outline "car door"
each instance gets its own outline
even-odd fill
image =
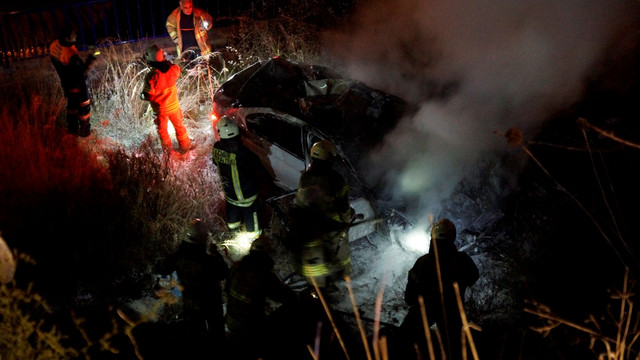
[[[287,121],[276,114],[261,113],[246,115],[245,120],[247,129],[245,144],[260,157],[263,164],[272,175],[277,186],[284,190],[290,191],[297,189],[300,176],[305,167],[305,152],[303,148],[302,128],[298,125]]]

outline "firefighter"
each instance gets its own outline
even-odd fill
[[[165,25],[168,33],[173,42],[176,44],[178,57],[180,57],[187,61],[193,60],[202,55],[208,55],[211,51],[211,47],[207,31],[212,27],[213,21],[212,16],[202,9],[194,7],[192,0],[179,0],[179,6],[168,17]]]
[[[234,355],[234,359],[255,359],[264,356],[265,348],[269,345],[264,341],[268,337],[267,322],[267,299],[286,305],[296,304],[297,298],[296,293],[280,280],[277,275],[273,272],[274,262],[269,253],[272,247],[272,240],[263,234],[252,243],[249,253],[232,266],[230,274],[226,284],[227,304],[226,321],[230,350]]]
[[[141,95],[142,100],[149,101],[155,116],[155,122],[163,150],[167,153],[171,151],[172,147],[172,141],[168,131],[168,122],[171,121],[175,130],[181,153],[183,154],[187,152],[191,149],[191,141],[187,131],[183,123],[183,114],[179,103],[176,82],[181,73],[181,68],[165,59],[163,50],[154,44],[148,47],[145,52],[145,59],[151,68],[145,79],[144,86]]]
[[[216,352],[224,348],[225,338],[222,292],[222,282],[229,275],[229,267],[220,253],[215,249],[208,249],[209,230],[202,219],[196,218],[191,223],[187,234],[176,251],[165,258],[160,264],[158,269],[160,274],[167,275],[175,271],[182,289],[182,298],[184,310],[184,335],[187,339],[189,349],[195,352],[206,350],[203,346],[209,343],[216,345]],[[213,348],[206,351],[211,352]]]
[[[479,279],[479,270],[470,256],[458,250],[455,244],[456,234],[455,225],[448,219],[444,218],[434,223],[431,229],[431,241],[428,253],[420,257],[408,273],[408,279],[405,291],[405,301],[411,307],[400,328],[403,336],[418,344],[421,351],[425,351],[425,336],[418,297],[423,296],[429,326],[436,324],[448,359],[462,359],[461,339],[462,335],[462,322],[453,285],[454,281],[458,284],[461,298],[464,302],[465,291]]]
[[[229,230],[238,231],[244,223],[245,230],[251,238],[257,238],[261,233],[259,221],[259,207],[258,196],[261,176],[266,173],[258,157],[242,144],[239,127],[227,117],[223,116],[216,125],[216,130],[220,138],[214,145],[212,152],[212,158],[218,169],[225,195],[227,226]]]
[[[59,77],[67,103],[67,116],[66,114],[67,128],[69,133],[83,137],[89,136],[91,132],[91,126],[90,122],[91,112],[91,103],[89,90],[86,84],[86,76],[91,66],[97,58],[91,53],[84,62],[80,57],[76,45],[77,36],[74,29],[70,27],[64,27],[60,33],[59,38],[52,43],[49,48],[50,58]]]
[[[337,156],[337,151],[333,143],[327,140],[315,142],[311,149],[311,162],[309,166],[302,174],[300,178],[293,211],[295,236],[301,241],[299,248],[302,275],[306,277],[310,283],[314,281],[321,288],[327,287],[336,279],[350,274],[351,270],[350,248],[348,234],[349,227],[354,217],[354,212],[349,203],[349,188],[340,173],[333,169],[333,164]]]

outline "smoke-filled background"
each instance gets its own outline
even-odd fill
[[[384,145],[370,156],[372,173],[368,175],[376,181],[382,180],[391,194],[412,201],[412,206],[423,209],[414,215],[439,214],[442,200],[449,198],[460,180],[473,175],[479,161],[488,159],[495,150],[506,150],[506,140],[494,132],[505,133],[511,126],[521,129],[526,139],[534,137],[546,119],[579,100],[583,93],[587,79],[600,61],[612,56],[611,49],[625,49],[626,34],[637,32],[633,22],[638,13],[638,3],[629,1],[570,0],[550,1],[518,1],[496,0],[488,1],[440,0],[424,1],[401,0],[397,1],[378,1],[361,5],[346,32],[328,34],[326,39],[336,54],[346,60],[349,76],[398,95],[418,105],[416,113],[404,119],[396,129],[386,137]],[[504,181],[519,171],[512,169],[503,170]]]

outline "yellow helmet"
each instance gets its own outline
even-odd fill
[[[456,229],[454,224],[447,218],[443,218],[434,223],[431,229],[431,239],[446,240],[455,241],[456,237]]]
[[[153,44],[146,49],[145,54],[145,60],[149,62],[161,62],[165,60],[165,58],[163,50],[155,44]]]
[[[225,116],[222,116],[216,125],[216,129],[221,139],[227,139],[232,138],[239,135],[239,130],[237,125],[232,120]]]
[[[311,158],[323,160],[329,160],[337,156],[337,150],[334,144],[327,140],[322,140],[313,144],[311,151]]]

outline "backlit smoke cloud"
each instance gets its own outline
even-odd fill
[[[624,14],[637,13],[636,2],[589,0],[541,0],[521,1],[505,0],[477,1],[455,0],[394,0],[362,3],[349,30],[327,35],[327,42],[334,45],[334,52],[346,60],[348,76],[365,82],[371,86],[399,95],[419,105],[418,113],[406,119],[387,137],[384,145],[371,156],[373,177],[385,179],[390,191],[411,199],[425,211],[437,214],[441,202],[452,194],[455,186],[476,167],[477,162],[497,150],[507,150],[506,140],[493,132],[504,132],[511,127],[519,127],[528,139],[533,137],[541,124],[552,112],[567,107],[581,96],[589,69],[602,58],[604,49],[627,21]]]

